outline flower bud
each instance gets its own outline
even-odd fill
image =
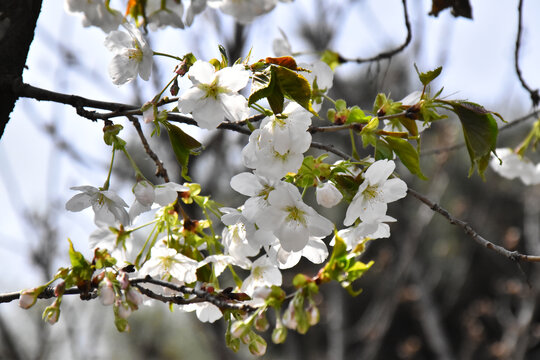
[[[120,286],[122,290],[126,290],[130,284],[129,282],[129,278],[126,272],[121,271],[120,274],[118,281],[119,279]]]
[[[293,330],[297,328],[298,324],[296,319],[294,306],[292,301],[291,301],[288,306],[283,315],[283,324],[288,328]]]
[[[54,294],[57,298],[58,297],[62,296],[65,290],[65,282],[62,282],[55,286],[54,290]]]
[[[283,326],[279,326],[275,328],[274,329],[272,333],[272,340],[275,344],[279,344],[284,342],[286,340],[287,332],[287,328]]]
[[[316,188],[316,199],[318,204],[327,208],[333,207],[339,203],[342,200],[343,196],[340,191],[336,188],[334,184],[330,182],[326,182]]]
[[[134,288],[130,288],[127,292],[126,297],[127,300],[130,304],[131,305],[135,307],[135,309],[142,303],[143,299],[142,295],[139,291]]]
[[[240,338],[246,334],[247,334],[249,330],[249,326],[239,319],[238,321],[233,322],[230,329],[231,335],[235,338]]]
[[[52,325],[56,323],[58,321],[60,313],[60,309],[58,308],[59,304],[58,305],[56,301],[53,304],[45,309],[42,316],[43,320],[47,321],[48,323]]]
[[[250,352],[254,355],[256,356],[260,356],[264,355],[266,351],[267,345],[266,341],[260,336],[258,335],[254,335],[248,347]]]
[[[261,331],[261,332],[266,331],[269,327],[269,323],[266,317],[266,313],[264,312],[262,312],[258,314],[255,320],[254,327],[255,325],[256,330]]]
[[[34,305],[37,299],[37,298],[34,294],[34,289],[30,290],[25,290],[21,292],[19,299],[19,306],[24,309],[28,309]]]
[[[132,311],[130,307],[126,304],[125,304],[118,300],[116,304],[116,305],[118,308],[118,316],[123,319],[127,319],[131,314]]]
[[[315,325],[319,322],[320,318],[320,313],[317,307],[313,304],[311,304],[306,310],[306,314],[308,322],[311,326]]]
[[[99,293],[99,297],[101,302],[103,306],[108,306],[113,304],[115,300],[115,295],[112,282],[107,278],[105,278],[100,284]]]

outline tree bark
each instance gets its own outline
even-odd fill
[[[42,0],[1,0],[0,3],[0,140],[18,97],[13,88],[21,80],[31,42],[32,42],[37,21],[41,8]]]

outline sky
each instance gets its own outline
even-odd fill
[[[28,252],[36,243],[36,234],[22,216],[29,211],[44,212],[53,200],[61,239],[71,238],[78,249],[89,255],[87,239],[94,226],[90,211],[71,213],[64,210],[64,203],[75,194],[69,187],[89,184],[100,187],[106,176],[105,164],[109,161],[109,150],[102,140],[102,125],[80,118],[71,107],[21,98],[17,104],[0,143],[0,254],[4,275],[0,283],[0,291],[7,292],[37,285],[40,281],[28,261]],[[416,43],[418,56],[410,61],[411,71],[414,62],[424,71],[443,65],[443,72],[434,87],[444,86],[446,95],[479,103],[509,119],[516,118],[530,111],[530,100],[515,77],[513,58],[517,19],[517,6],[514,1],[494,2],[472,1],[474,20],[456,19],[446,10],[436,18],[427,16],[431,2],[408,1],[414,38],[421,39]],[[30,50],[24,81],[38,87],[100,100],[133,103],[133,83],[119,87],[111,83],[107,74],[108,63],[112,56],[103,45],[105,34],[98,28],[83,28],[78,17],[65,14],[62,1],[44,1],[34,41]],[[385,1],[384,9],[377,0],[351,2],[343,0],[331,0],[334,6],[346,5],[346,11],[334,13],[339,37],[330,47],[348,57],[368,57],[400,44],[406,36],[400,0]],[[297,0],[290,4],[280,3],[273,12],[258,19],[250,30],[253,59],[272,56],[271,42],[283,29],[296,52],[304,50],[306,45],[294,35],[301,19],[313,19],[316,10],[312,0]],[[181,55],[193,50],[197,57],[206,60],[218,56],[217,45],[220,38],[204,19],[213,16],[213,10],[208,10],[187,30],[163,30],[150,35],[153,50]],[[525,5],[524,28],[520,63],[523,74],[532,88],[540,88],[540,73],[537,66],[539,59],[540,24],[535,18],[540,12],[540,3],[529,1]],[[68,142],[73,150],[86,159],[87,165],[78,163],[55,147],[43,129],[48,126],[56,128],[58,136]],[[139,81],[136,85],[142,88],[147,100],[151,99],[158,89],[150,82]],[[362,68],[358,65],[349,65],[337,69],[336,76],[346,77]],[[74,55],[75,65],[67,68],[62,56],[66,49]],[[66,254],[59,257],[58,267],[67,264],[67,240],[58,249]],[[129,205],[134,200],[128,189],[123,189],[121,194]],[[172,71],[174,61],[159,58],[159,63]],[[222,16],[224,32],[233,23],[229,17]],[[160,83],[165,85],[171,74],[161,72]],[[205,133],[192,130],[194,136],[204,140]],[[402,56],[411,56],[414,49],[409,49]]]

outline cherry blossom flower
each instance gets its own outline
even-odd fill
[[[150,210],[152,205],[155,203],[161,206],[165,206],[177,200],[178,192],[189,191],[189,187],[171,182],[155,186],[144,179],[143,181],[137,182],[133,189],[136,199],[130,208],[129,215],[131,220],[133,220],[140,214]]]
[[[387,203],[395,201],[406,196],[407,186],[405,182],[397,178],[388,179],[395,168],[395,163],[391,160],[383,159],[385,160],[379,160],[370,165],[364,174],[364,179],[347,210],[344,222],[346,226],[351,226],[358,217],[363,221],[368,222],[372,222],[385,215],[387,210]]]
[[[308,80],[311,86],[313,99],[312,106],[315,111],[319,111],[322,105],[324,99],[322,95],[327,93],[332,86],[334,73],[328,64],[322,61],[318,60],[313,63],[300,63],[299,67],[309,70],[311,72],[302,72],[301,75]]]
[[[115,226],[117,221],[124,225],[129,225],[129,216],[126,210],[124,209],[127,205],[124,200],[119,197],[116,193],[110,190],[100,190],[92,186],[79,186],[77,187],[72,187],[71,190],[79,190],[83,192],[74,196],[66,203],[65,208],[70,211],[77,212],[81,211],[86,208],[92,206],[93,210],[95,214],[94,221],[98,226],[103,225]]]
[[[195,303],[183,305],[179,305],[179,308],[184,311],[189,312],[195,311],[198,319],[202,322],[207,322],[212,323],[221,318],[223,315],[220,309],[216,305],[206,302],[202,302],[200,303]]]
[[[266,249],[267,253],[271,260],[275,262],[280,269],[288,269],[293,267],[298,264],[302,256],[306,258],[314,264],[320,264],[327,258],[329,253],[325,243],[318,237],[310,237],[307,244],[301,251],[295,252],[288,252],[282,248],[281,244],[277,241],[271,246]]]
[[[114,84],[121,85],[134,79],[139,75],[144,80],[148,80],[151,74],[153,59],[153,52],[140,30],[128,23],[123,26],[127,32],[119,31],[114,31],[109,34],[105,41],[105,46],[115,54],[109,65],[109,74]]]
[[[364,243],[368,240],[390,237],[390,226],[385,222],[394,222],[397,220],[389,216],[385,215],[371,222],[362,222],[357,226],[344,229],[338,231],[338,236],[342,238],[347,246],[347,250],[351,250]],[[335,236],[329,244],[333,246],[335,242]]]
[[[224,270],[228,265],[238,266],[244,269],[249,269],[252,265],[251,261],[246,258],[239,258],[229,255],[218,254],[216,255],[212,255],[208,256],[203,260],[199,264],[199,268],[207,264],[213,264],[213,268],[215,276],[219,276]]]
[[[182,2],[180,1],[169,0],[164,2],[161,0],[147,0],[146,11],[148,24],[151,29],[155,30],[169,26],[182,29],[184,28],[184,24],[182,20],[184,9]]]
[[[263,255],[252,263],[251,273],[244,281],[241,288],[241,291],[247,293],[248,295],[252,295],[257,287],[277,285],[275,286],[280,286],[282,282],[282,277],[281,273],[267,255]]]
[[[522,157],[517,154],[510,148],[502,148],[495,150],[500,159],[492,158],[490,164],[491,168],[501,176],[510,179],[520,178],[521,181],[526,185],[532,185],[540,183],[540,164],[535,166],[530,160],[525,157]]]
[[[282,114],[275,116],[265,118],[261,123],[260,128],[252,132],[250,136],[249,141],[242,151],[243,161],[244,165],[255,170],[257,174],[270,178],[280,178],[289,172],[296,172],[300,167],[304,158],[303,153],[307,151],[311,143],[311,135],[307,130],[311,122],[311,114],[297,104],[291,102],[285,108]]]
[[[296,252],[302,250],[307,244],[310,236],[322,237],[330,234],[333,228],[333,223],[319,214],[312,208],[303,202],[298,188],[289,183],[284,183],[281,187],[270,193],[268,200],[271,206],[262,218],[258,220],[257,224],[261,229],[272,231],[274,235],[278,238],[283,249],[288,252]]]
[[[171,276],[175,279],[185,283],[191,283],[197,281],[196,270],[199,266],[199,262],[179,253],[174,249],[168,248],[163,245],[159,245],[152,248],[151,257],[147,262],[146,261],[139,271],[141,275],[157,276],[161,278],[165,278]]]
[[[228,226],[223,229],[222,238],[225,254],[230,255],[239,261],[247,262],[247,257],[249,257],[257,255],[261,246],[247,240],[247,234],[245,226],[242,222]]]
[[[318,204],[322,206],[327,208],[331,208],[338,204],[342,200],[343,196],[339,190],[335,186],[332,182],[326,182],[316,187],[316,200]]]
[[[193,82],[193,87],[184,92],[180,97],[178,103],[178,108],[181,112],[188,113],[192,113],[194,119],[200,127],[207,129],[214,129],[226,118],[231,121],[238,122],[248,117],[249,111],[247,104],[247,100],[237,92],[247,85],[249,78],[249,73],[245,69],[243,65],[236,65],[224,68],[216,72],[214,67],[209,63],[198,60],[193,65],[188,72],[188,77]]]
[[[212,7],[217,8],[225,14],[233,16],[239,23],[246,24],[252,22],[254,18],[263,14],[267,13],[273,9],[277,3],[277,0],[209,0],[208,5]]]
[[[76,14],[77,13],[82,13],[83,27],[94,26],[101,28],[104,32],[108,33],[114,30],[116,30],[123,20],[121,13],[112,9],[106,7],[104,0],[65,0],[65,8],[68,13]]]
[[[195,16],[200,13],[206,9],[206,4],[207,0],[191,0],[186,12],[185,24],[188,26],[191,26],[193,22]]]
[[[229,183],[234,190],[242,194],[250,197],[245,203],[242,210],[242,215],[249,221],[253,223],[257,223],[257,219],[264,215],[265,210],[270,206],[268,199],[269,194],[277,188],[280,184],[280,181],[255,174],[246,172],[235,175]]]

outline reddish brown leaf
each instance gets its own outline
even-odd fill
[[[296,62],[293,57],[287,56],[283,56],[285,57],[272,58],[274,57],[268,57],[265,59],[265,63],[268,64],[273,64],[281,66],[288,68],[292,70],[298,70],[298,68]]]
[[[447,8],[452,8],[452,13],[455,17],[459,17],[459,16],[467,18],[472,19],[472,9],[470,5],[469,0],[432,0],[432,7],[431,11],[428,15],[437,16],[442,11]]]

